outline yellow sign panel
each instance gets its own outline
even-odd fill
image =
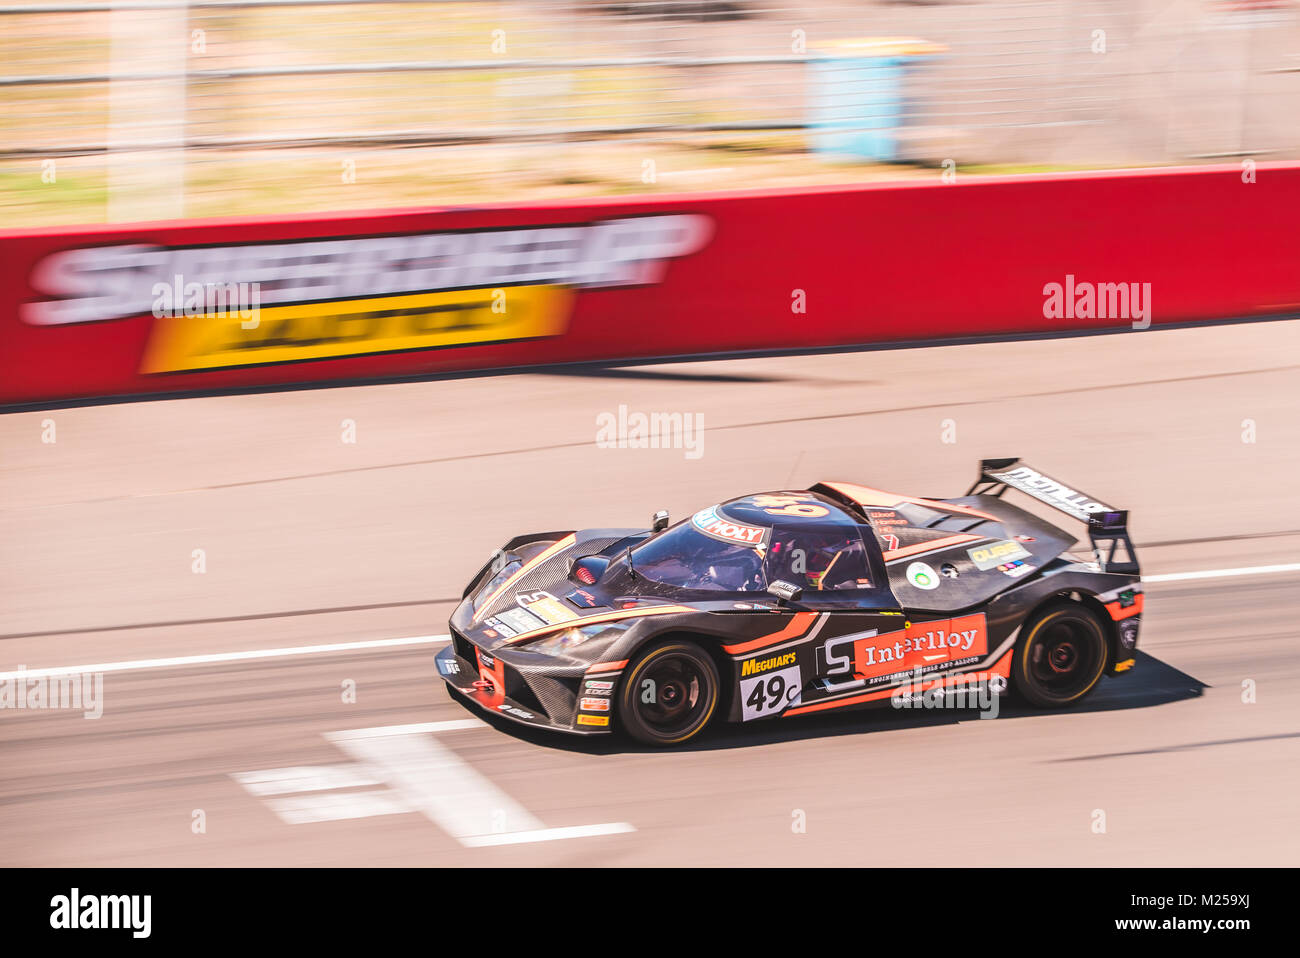
[[[255,319],[242,319],[236,310],[205,315],[156,318],[142,361],[141,372],[152,373],[293,362],[398,351],[432,349],[555,336],[566,331],[573,292],[565,286],[541,285],[400,295],[354,300],[275,306],[256,311]]]

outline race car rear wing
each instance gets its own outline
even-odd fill
[[[1000,497],[1008,487],[1016,489],[1086,524],[1095,557],[1105,571],[1129,574],[1140,574],[1135,551],[1128,533],[1128,511],[1116,509],[1044,474],[1015,458],[981,460],[979,476],[966,495],[989,495]]]

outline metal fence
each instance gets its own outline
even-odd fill
[[[115,190],[160,195],[201,190],[212,177],[228,188],[242,165],[301,164],[306,155],[376,156],[400,151],[403,163],[440,165],[455,149],[466,172],[497,180],[542,169],[561,170],[571,183],[598,182],[613,144],[726,144],[732,169],[748,170],[752,153],[764,150],[806,155],[813,164],[838,158],[816,155],[818,64],[844,56],[844,41],[888,37],[920,38],[943,49],[904,73],[905,96],[882,118],[876,96],[860,105],[860,126],[894,126],[901,145],[894,159],[962,164],[1127,165],[1238,156],[1293,156],[1300,152],[1300,18],[1290,0],[1019,0],[911,2],[819,0],[208,0],[124,0],[108,3],[31,0],[0,7],[0,92],[4,105],[0,161],[99,156],[119,173]]]

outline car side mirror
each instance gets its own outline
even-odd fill
[[[653,531],[657,532],[667,528],[669,524],[669,513],[666,509],[655,512],[652,518],[652,527]]]
[[[802,596],[802,588],[783,580],[779,580],[768,585],[767,592],[777,598],[780,604],[784,605],[789,603],[798,601]]]

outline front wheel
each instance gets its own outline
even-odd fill
[[[1041,708],[1062,708],[1078,702],[1093,689],[1103,674],[1107,658],[1107,643],[1102,623],[1090,609],[1074,601],[1047,606],[1026,622],[1016,648],[1012,669],[1014,690],[1027,702]]]
[[[719,678],[717,669],[711,658],[703,649],[689,641],[670,641],[651,646],[639,653],[629,668],[621,687],[618,715],[621,726],[636,740],[646,744],[661,746],[680,744],[697,735],[708,723],[716,708],[719,696]]]

